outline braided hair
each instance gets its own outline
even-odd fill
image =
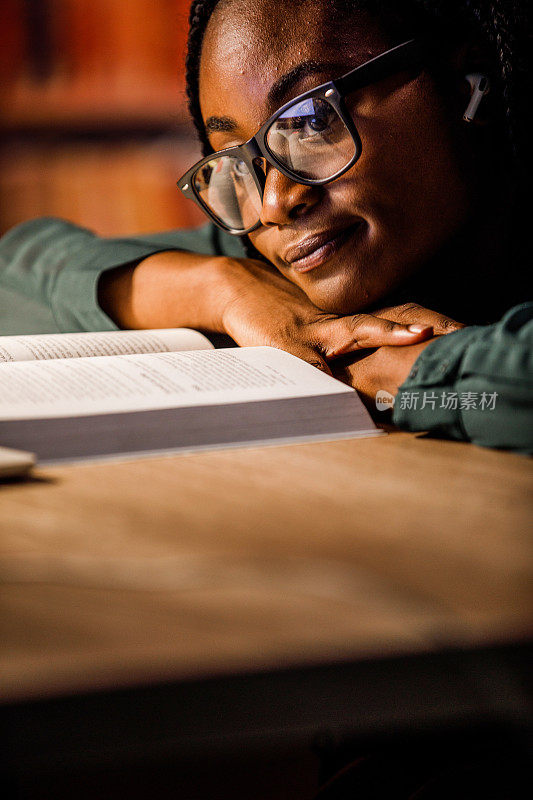
[[[189,28],[185,66],[186,72],[186,91],[188,102],[188,107],[202,146],[202,150],[205,156],[212,151],[206,133],[200,109],[199,94],[199,81],[200,59],[203,40],[207,24],[219,0],[192,0],[189,16]]]
[[[517,210],[513,225],[516,230],[508,234],[516,252],[517,242],[524,234],[523,217],[528,207],[524,200],[530,187],[525,186],[529,176],[530,150],[526,125],[526,106],[531,95],[530,79],[527,66],[531,43],[529,0],[405,0],[401,5],[391,0],[326,0],[338,18],[357,10],[366,11],[377,17],[382,23],[385,31],[393,32],[395,39],[403,33],[406,37],[430,35],[445,44],[471,39],[483,45],[490,60],[489,73],[492,87],[490,107],[493,125],[502,140],[498,144],[507,160],[506,169],[514,188],[514,206]],[[201,114],[199,98],[199,81],[200,61],[203,39],[210,18],[220,0],[193,0],[190,10],[186,62],[186,89],[189,110],[199,137],[204,156],[212,152]],[[246,238],[248,255],[258,258],[259,254]]]

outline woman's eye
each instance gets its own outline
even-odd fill
[[[317,132],[322,132],[328,127],[327,120],[319,117],[315,117],[308,120],[308,125],[312,131]]]
[[[235,174],[239,177],[246,177],[249,172],[248,168],[246,164],[243,160],[239,160],[234,162],[234,170]]]
[[[307,140],[311,141],[314,139],[319,140],[322,138],[323,134],[330,130],[330,127],[328,118],[320,116],[306,118],[299,131],[300,136],[298,137],[302,140]]]

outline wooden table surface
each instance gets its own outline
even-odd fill
[[[165,680],[175,681],[252,670],[417,653],[523,640],[530,633],[532,617],[531,462],[523,457],[420,436],[396,433],[380,438],[278,447],[217,451],[116,463],[97,463],[36,469],[34,480],[0,485],[2,631],[0,645],[0,697],[6,701]]]

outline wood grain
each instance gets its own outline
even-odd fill
[[[396,432],[383,438],[269,448],[230,450],[126,462],[77,465],[38,470],[31,482],[5,484],[0,487],[2,610],[0,689],[3,699],[274,666],[422,651],[524,639],[530,633],[532,616],[531,463],[523,457]]]

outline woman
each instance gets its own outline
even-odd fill
[[[178,184],[188,194],[193,183],[202,207],[223,230],[211,227],[204,233],[173,234],[107,242],[60,222],[41,221],[17,228],[4,239],[3,286],[51,312],[59,329],[122,327],[189,326],[231,335],[238,344],[274,344],[327,369],[326,361],[359,350],[364,357],[343,364],[344,374],[370,403],[379,389],[397,396],[393,420],[405,428],[430,430],[488,445],[528,450],[526,419],[531,387],[531,308],[519,308],[499,324],[480,329],[471,323],[493,323],[513,305],[525,299],[519,233],[524,234],[523,111],[526,90],[520,48],[527,37],[525,4],[517,3],[505,14],[498,3],[450,2],[351,2],[340,0],[297,0],[288,9],[269,0],[206,0],[192,4],[187,66],[188,100],[206,155],[246,143],[271,120],[249,148],[195,166]],[[326,83],[334,94],[308,97],[305,93]],[[277,116],[277,110],[304,94],[304,98]]]

